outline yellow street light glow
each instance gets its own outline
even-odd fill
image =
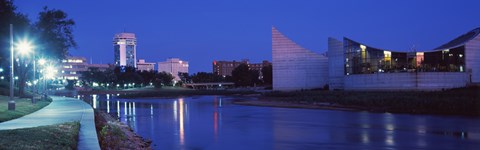
[[[23,40],[19,42],[19,44],[18,42],[16,46],[17,48],[19,53],[23,55],[24,55],[30,52],[33,48],[33,47],[30,42],[25,41],[27,40]]]

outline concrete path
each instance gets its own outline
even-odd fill
[[[100,149],[96,132],[94,118],[94,113],[92,107],[88,104],[81,100],[76,99],[72,98],[51,96],[53,100],[49,105],[31,114],[12,120],[6,122],[0,123],[0,130],[4,130],[26,128],[63,123],[65,122],[80,121],[81,126],[80,127],[78,149],[86,149],[91,150]]]

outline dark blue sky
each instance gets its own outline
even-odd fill
[[[293,40],[306,48],[319,53],[325,52],[327,48],[327,37],[333,37],[340,39],[345,36],[374,47],[396,50],[409,50],[414,44],[418,50],[432,49],[470,30],[480,26],[480,1],[476,0],[356,0],[254,0],[238,0],[234,1],[220,0],[79,0],[72,1],[46,0],[15,0],[19,11],[25,13],[33,20],[37,20],[37,13],[45,6],[66,11],[76,22],[74,33],[79,48],[70,50],[70,54],[93,58],[93,63],[113,63],[113,52],[112,39],[114,34],[124,31],[136,33],[138,42],[137,53],[137,59],[145,59],[149,62],[158,62],[170,57],[177,57],[190,62],[190,73],[201,71],[211,72],[211,64],[213,60],[238,60],[244,58],[250,59],[252,63],[264,60],[271,60],[271,26],[274,26]]]

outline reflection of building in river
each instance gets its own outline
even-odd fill
[[[222,112],[220,108],[222,107],[222,98],[220,97],[215,96],[214,99],[214,112],[213,116],[214,126],[213,124],[214,130],[214,139],[217,140],[219,132],[219,128],[221,127]]]

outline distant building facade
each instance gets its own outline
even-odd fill
[[[175,81],[179,81],[181,80],[178,74],[181,73],[188,73],[188,71],[189,65],[187,61],[180,60],[179,58],[170,58],[163,62],[158,62],[158,72],[165,72],[170,73],[175,77],[174,79]]]
[[[78,80],[81,75],[81,72],[87,71],[88,69],[88,65],[85,57],[67,57],[66,59],[62,60],[61,67],[61,72],[59,77],[60,79],[69,80]]]
[[[84,57],[74,56],[70,56],[63,59],[61,65],[61,70],[58,79],[67,80],[77,80],[81,77],[81,73],[85,71],[88,71],[89,68],[96,68],[100,71],[104,71],[111,67],[107,64],[88,64],[86,58]]]
[[[232,75],[232,71],[237,67],[242,64],[246,64],[248,65],[250,69],[254,70],[261,71],[263,67],[272,65],[271,64],[271,63],[265,60],[261,63],[249,63],[249,60],[247,59],[243,59],[245,60],[238,61],[232,60],[234,61],[213,61],[213,68],[212,72],[218,75],[223,76],[230,76]]]
[[[137,63],[137,71],[154,71],[155,67],[155,63],[149,63],[144,61],[146,60],[142,59],[139,59]]]
[[[114,51],[114,65],[117,66],[124,66],[137,68],[136,53],[136,47],[137,43],[136,38],[134,33],[117,33],[119,34],[115,34],[113,41]]]

